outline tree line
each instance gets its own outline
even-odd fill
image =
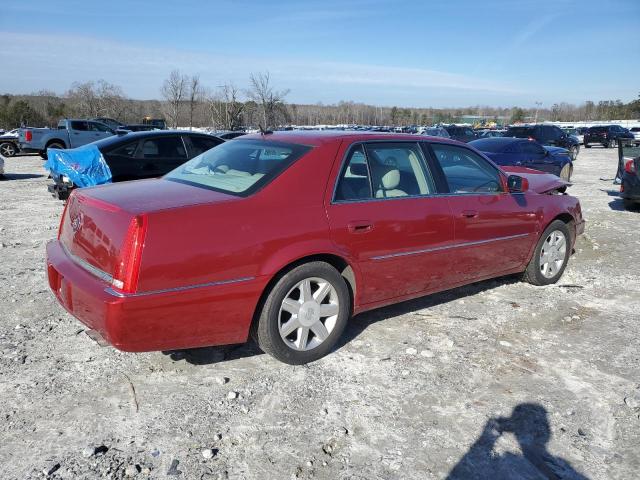
[[[508,123],[539,121],[586,121],[640,119],[640,98],[626,103],[619,100],[587,101],[579,106],[563,102],[544,108],[523,108],[518,106],[506,108],[476,105],[462,108],[426,108],[371,105],[349,101],[342,101],[336,104],[301,104],[287,103],[288,89],[276,89],[269,72],[251,74],[246,87],[242,88],[230,82],[213,88],[206,86],[198,75],[189,75],[174,69],[164,81],[160,91],[161,100],[137,100],[129,98],[121,87],[103,80],[76,82],[61,96],[47,89],[27,95],[0,95],[0,127],[7,129],[22,125],[35,126],[55,126],[62,117],[88,118],[103,117],[113,118],[128,124],[141,123],[144,117],[165,118],[169,127],[206,127],[218,130],[234,130],[244,127],[270,129],[286,125],[393,125],[398,126],[455,123],[474,116],[487,122]]]

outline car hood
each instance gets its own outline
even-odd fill
[[[542,194],[570,186],[571,184],[563,180],[555,175],[523,167],[510,166],[501,168],[508,174],[514,174],[527,179],[529,183],[529,190],[537,193]]]

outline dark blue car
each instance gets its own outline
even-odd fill
[[[573,169],[570,153],[567,149],[542,145],[536,141],[526,139],[506,137],[496,137],[480,139],[469,142],[471,146],[482,152],[498,165],[513,165],[526,167],[554,174],[566,181],[570,181]]]

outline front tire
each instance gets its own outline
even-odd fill
[[[47,149],[51,148],[56,149],[66,149],[65,145],[58,142],[53,142],[49,144],[48,144],[43,152],[40,153],[40,155],[43,159],[47,160],[48,159],[47,154]]]
[[[577,146],[572,146],[569,151],[570,153],[570,157],[572,161],[575,161],[577,158],[579,151]]]
[[[1,155],[8,158],[13,156],[17,154],[17,149],[15,145],[11,142],[5,142],[0,144],[0,155]]]
[[[311,262],[296,267],[281,277],[268,293],[254,327],[254,336],[259,346],[264,352],[285,363],[293,365],[305,364],[320,359],[329,353],[335,346],[343,332],[351,313],[350,293],[344,279],[335,268],[324,262]]]
[[[562,169],[559,176],[561,179],[567,182],[570,182],[573,170],[572,164],[568,163],[562,168]]]
[[[547,227],[541,236],[535,249],[533,256],[528,265],[523,277],[524,281],[539,286],[552,284],[557,282],[562,275],[567,265],[571,247],[571,235],[566,223],[559,220],[555,220]]]

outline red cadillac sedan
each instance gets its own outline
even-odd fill
[[[351,316],[367,310],[494,277],[522,273],[525,280],[536,285],[554,284],[562,275],[576,239],[585,229],[578,199],[563,193],[568,184],[552,175],[520,167],[499,167],[468,145],[444,139],[391,134],[281,132],[240,137],[209,150],[160,179],[136,181],[76,190],[67,203],[57,239],[47,245],[48,282],[60,304],[91,329],[93,336],[124,351],[168,350],[245,342],[251,332],[261,349],[288,364],[303,364],[320,358],[333,350]]]

